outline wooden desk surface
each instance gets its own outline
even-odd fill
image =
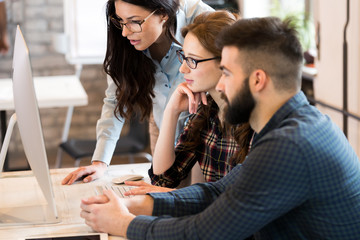
[[[41,225],[26,225],[6,227],[0,225],[0,240],[19,239],[23,239],[26,237],[33,237],[51,234],[86,233],[93,232],[91,228],[86,225],[80,215],[80,205],[81,199],[95,195],[95,186],[106,183],[110,183],[112,178],[122,175],[134,173],[141,174],[145,177],[145,181],[149,181],[147,171],[150,167],[150,163],[143,163],[139,164],[110,165],[108,171],[102,178],[90,183],[78,183],[71,185],[61,185],[61,180],[70,172],[76,168],[50,169],[57,209],[61,219],[61,223]],[[20,172],[5,172],[0,179],[0,213],[2,206],[6,206],[20,204],[30,204],[34,200],[29,196],[35,195],[37,202],[45,201],[39,189],[37,191],[34,195],[34,190],[36,184],[36,180],[31,171],[24,171]],[[109,236],[109,239],[124,239],[119,237]]]

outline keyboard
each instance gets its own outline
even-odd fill
[[[113,185],[109,184],[107,185],[100,185],[96,186],[96,187],[95,191],[97,195],[102,195],[104,190],[112,189],[120,198],[128,198],[133,196],[134,195],[128,196],[126,196],[123,194],[133,188],[135,188],[134,186],[120,185]]]

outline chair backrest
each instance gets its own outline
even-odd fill
[[[126,136],[129,138],[133,139],[142,143],[146,146],[148,145],[149,141],[149,124],[147,120],[146,119],[142,121],[141,122],[139,114],[134,114],[134,115],[129,121],[129,131]]]
[[[148,120],[141,121],[139,114],[135,114],[126,122],[126,126],[124,126],[122,133],[116,145],[115,149],[114,154],[118,155],[121,154],[134,154],[142,152],[148,147],[149,143],[149,139]]]

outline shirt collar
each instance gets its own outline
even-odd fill
[[[302,91],[300,91],[286,102],[278,111],[274,114],[262,130],[257,134],[255,133],[254,137],[253,142],[254,143],[259,139],[270,131],[277,128],[282,122],[282,121],[290,115],[294,110],[298,109],[302,106],[309,104],[309,103],[306,97]]]

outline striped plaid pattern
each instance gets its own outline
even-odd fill
[[[360,239],[360,161],[340,129],[326,116],[322,114],[307,102],[305,95],[301,91],[280,108],[261,131],[255,135],[251,150],[243,164],[237,166],[223,178],[216,182],[194,185],[168,193],[150,194],[154,199],[153,215],[158,217],[141,216],[133,219],[126,234],[131,239],[243,239],[253,234],[256,239],[330,239],[353,240]]]
[[[152,168],[148,171],[152,184],[155,185],[173,188],[177,187],[181,181],[187,177],[195,163],[199,162],[200,167],[204,176],[206,182],[213,182],[219,180],[224,176],[236,165],[232,160],[232,156],[239,150],[239,146],[231,134],[224,135],[220,128],[221,124],[217,114],[218,112],[218,108],[215,103],[211,105],[210,116],[207,122],[207,128],[201,131],[201,143],[194,150],[190,151],[184,148],[184,143],[186,140],[189,133],[189,125],[194,120],[200,117],[199,112],[190,116],[189,120],[178,140],[175,149],[175,162],[167,171],[160,175],[154,175]]]

